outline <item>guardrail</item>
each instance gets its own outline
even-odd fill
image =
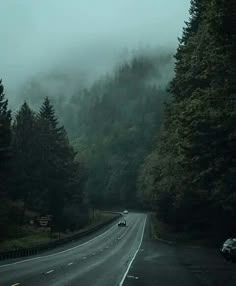
[[[16,258],[29,256],[38,254],[39,253],[43,251],[55,248],[64,244],[72,241],[77,240],[95,232],[117,220],[121,215],[120,213],[115,213],[117,216],[113,218],[94,227],[90,229],[73,235],[65,238],[42,244],[40,244],[36,246],[28,248],[23,248],[15,250],[9,251],[0,252],[0,260],[12,259]]]

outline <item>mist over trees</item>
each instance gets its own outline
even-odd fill
[[[21,98],[26,100],[12,118],[7,101],[3,93],[3,87],[0,83],[0,174],[1,178],[0,193],[0,226],[7,234],[11,225],[24,223],[25,211],[29,209],[42,213],[51,213],[54,218],[55,227],[77,229],[87,222],[89,208],[145,208],[156,212],[158,219],[170,225],[177,231],[187,231],[195,237],[206,236],[211,238],[222,239],[235,233],[236,207],[235,179],[236,175],[236,139],[235,126],[236,118],[235,97],[235,80],[232,75],[235,68],[232,64],[234,55],[232,24],[227,20],[230,13],[230,2],[222,1],[192,0],[189,19],[183,31],[175,57],[175,66],[173,74],[173,58],[171,54],[165,53],[135,55],[121,64],[113,71],[86,87],[80,77],[73,76],[73,80],[61,71],[30,80],[20,91]],[[19,209],[14,202],[21,201],[23,207]],[[18,217],[18,222],[14,221],[14,217]]]
[[[114,75],[96,83],[90,90],[86,90],[81,98],[72,97],[73,102],[77,100],[80,107],[77,125],[80,131],[80,136],[73,141],[75,146],[80,150],[79,154],[84,154],[86,158],[89,172],[86,187],[87,192],[90,194],[91,201],[93,205],[137,207],[136,192],[136,184],[139,166],[151,149],[156,132],[160,126],[163,114],[163,104],[167,97],[167,93],[164,86],[158,86],[152,81],[155,75],[157,83],[158,81],[162,67],[171,63],[171,56],[167,55],[156,59],[150,59],[147,57],[134,58],[117,69]]]
[[[230,11],[230,5],[226,5],[226,1],[213,1],[195,0],[191,2],[190,17],[180,39],[176,55],[175,75],[169,87],[172,98],[165,111],[165,119],[160,141],[152,154],[147,157],[140,173],[139,184],[138,184],[140,199],[145,200],[147,204],[151,204],[155,201],[158,217],[166,222],[175,226],[177,230],[184,230],[193,231],[200,235],[207,235],[222,237],[235,233],[236,205],[235,181],[236,175],[235,161],[236,155],[236,135],[235,130],[236,114],[232,75],[232,65],[234,48],[232,44],[232,27],[226,25]]]
[[[22,97],[30,101],[33,106],[37,106],[40,99],[47,95],[51,98],[61,122],[65,125],[74,147],[78,153],[77,157],[87,168],[87,181],[85,185],[85,191],[91,204],[95,207],[122,205],[136,206],[136,183],[139,166],[150,150],[162,121],[164,101],[169,97],[165,87],[172,76],[173,59],[171,54],[165,53],[157,55],[149,54],[137,54],[118,66],[110,73],[98,80],[88,88],[83,88],[79,78],[78,83],[68,77],[54,74],[42,81],[35,79],[28,83],[22,91]]]
[[[44,79],[34,79],[21,90],[21,98],[26,100],[15,113],[11,122],[10,111],[7,111],[7,102],[2,94],[1,100],[4,107],[3,115],[8,118],[6,134],[10,135],[2,150],[6,153],[10,152],[10,157],[5,156],[9,169],[5,172],[7,191],[4,198],[8,205],[6,209],[9,219],[11,211],[17,218],[9,223],[13,228],[25,224],[26,214],[29,210],[39,214],[53,214],[54,227],[62,230],[67,228],[77,229],[88,222],[88,213],[90,208],[137,207],[136,182],[140,165],[151,150],[153,143],[158,136],[157,131],[162,122],[164,101],[168,98],[165,86],[172,74],[165,75],[164,71],[170,71],[173,63],[172,55],[164,54],[158,56],[142,55],[136,56],[117,67],[113,72],[98,80],[90,87],[86,89],[75,82],[69,87],[68,78],[54,74]],[[6,238],[12,230],[6,230],[5,234]],[[69,138],[65,130],[69,130]],[[66,129],[61,124],[65,125]]]

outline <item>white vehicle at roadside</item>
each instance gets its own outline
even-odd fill
[[[236,238],[230,238],[226,240],[223,245],[221,249],[220,250],[221,254],[228,260],[236,261]]]

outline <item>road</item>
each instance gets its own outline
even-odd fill
[[[35,257],[2,262],[0,264],[0,286],[21,286],[25,285],[32,286],[62,286],[66,285],[75,286],[171,286],[236,286],[236,265],[228,262],[223,259],[215,249],[193,248],[185,246],[176,245],[154,240],[150,237],[150,224],[145,214],[131,213],[125,216],[127,221],[127,227],[118,227],[115,223],[84,239],[63,246]]]
[[[122,285],[124,278],[130,267],[132,262],[140,247],[145,227],[146,219],[146,214],[131,213],[126,215],[127,227],[118,227],[115,223],[99,233],[82,241],[72,243],[58,249],[44,253],[39,256],[31,257],[27,259],[22,259],[2,262],[0,265],[0,286],[21,286],[25,285],[32,286],[50,285],[51,286],[80,285],[85,286],[89,285],[104,286]]]
[[[123,286],[207,286],[236,286],[236,264],[227,261],[220,255],[218,250],[209,248],[193,247],[182,245],[177,245],[170,242],[165,242],[152,239],[150,233],[150,223],[148,219],[147,221],[141,247],[126,276]]]

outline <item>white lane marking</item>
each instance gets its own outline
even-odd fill
[[[66,250],[51,254],[37,257],[32,258],[24,260],[22,260],[17,262],[1,265],[0,264],[0,268],[1,268],[14,265],[23,263],[27,262],[44,258],[51,257],[68,252],[72,250],[76,249],[89,243],[96,240],[97,239],[103,236],[111,230],[116,227],[116,224],[110,228],[105,232],[88,241],[74,247],[67,249]]]
[[[88,258],[86,257],[81,258],[84,260]]]
[[[139,277],[131,275],[127,275],[127,278],[130,279],[134,279],[138,280],[139,278]]]
[[[70,266],[74,264],[75,263],[72,262],[68,263],[68,266]]]
[[[50,270],[48,271],[44,274],[49,274],[53,272],[54,272],[54,270]]]
[[[127,233],[130,228],[129,226],[124,233],[119,237],[116,239],[119,240]],[[136,227],[136,224],[135,225]]]
[[[12,286],[16,286],[21,284],[19,283],[15,283],[15,284],[10,285]]]
[[[141,246],[143,239],[144,232],[146,223],[147,216],[145,219],[145,221],[143,227],[141,238],[139,245],[133,257],[130,262],[126,271],[119,285],[120,286],[122,286],[128,273],[133,262]]]

